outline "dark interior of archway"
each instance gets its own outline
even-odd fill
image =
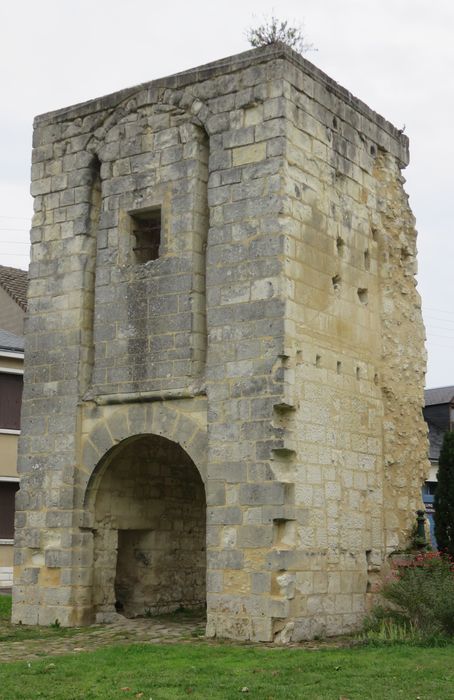
[[[115,608],[127,617],[204,606],[206,598],[206,558],[205,543],[206,501],[203,483],[196,467],[185,451],[177,444],[159,436],[143,436],[125,443],[111,461],[100,483],[95,506],[95,581],[94,601],[98,611]]]

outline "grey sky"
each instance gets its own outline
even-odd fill
[[[454,3],[450,0],[284,0],[268,3],[255,0],[234,0],[224,3],[202,0],[185,1],[127,0],[20,0],[0,5],[0,72],[2,96],[0,115],[0,263],[25,268],[28,263],[28,231],[32,201],[28,193],[33,115],[82,101],[246,50],[245,29],[273,12],[280,17],[303,23],[309,41],[319,49],[306,57],[399,128],[405,126],[411,145],[411,162],[405,173],[411,206],[416,216],[419,235],[419,284],[427,330],[429,359],[427,386],[454,384],[454,309],[450,298],[454,251],[451,221],[452,216],[454,144],[450,132],[454,119],[454,91],[451,83],[454,72]]]

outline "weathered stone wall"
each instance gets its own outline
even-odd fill
[[[414,281],[415,238],[414,223],[402,185],[400,169],[407,159],[406,144],[389,125],[376,120],[358,105],[352,106],[295,69],[287,73],[288,84],[281,99],[275,101],[274,114],[287,116],[286,162],[285,167],[288,198],[286,222],[286,349],[281,362],[287,388],[286,401],[275,413],[274,424],[286,431],[286,450],[275,452],[272,468],[276,478],[295,483],[295,503],[306,515],[293,523],[291,545],[297,553],[288,564],[288,552],[281,550],[282,564],[276,573],[276,592],[286,600],[288,625],[282,635],[306,637],[354,628],[367,609],[368,595],[382,562],[390,552],[403,545],[414,522],[414,514],[420,502],[420,485],[426,461],[425,431],[419,412],[425,363],[420,304]]]
[[[206,489],[208,634],[245,639],[297,639],[349,630],[362,620],[372,580],[390,551],[406,543],[426,459],[422,416],[423,330],[414,280],[414,229],[399,170],[408,162],[407,138],[291,50],[271,46],[36,119],[33,164],[35,205],[23,427],[19,467],[23,476],[18,503],[14,619],[71,624],[92,619],[100,587],[93,581],[95,503],[103,470],[113,466],[106,457],[119,441],[139,435],[160,435],[182,446],[201,473]],[[133,250],[134,217],[161,208],[161,242],[158,258],[140,264]],[[119,526],[112,529],[112,551],[117,547]]]
[[[94,392],[110,393],[159,390],[184,386],[203,370],[206,347],[205,294],[205,253],[207,233],[207,166],[208,154],[205,131],[190,122],[183,110],[157,104],[134,109],[106,129],[99,151],[101,178],[102,211],[99,220],[96,271],[94,341],[95,355],[92,386]],[[159,258],[144,265],[134,264],[134,225],[128,212],[142,212],[154,206],[161,206],[162,234]]]

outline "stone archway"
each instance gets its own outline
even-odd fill
[[[181,607],[192,608],[204,605],[206,597],[206,502],[204,485],[198,470],[188,453],[177,443],[160,435],[140,434],[124,440],[110,450],[100,462],[94,473],[89,505],[93,526],[93,605],[97,621],[109,619],[115,611],[130,617],[175,610]]]

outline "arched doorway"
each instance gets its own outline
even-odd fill
[[[129,617],[172,611],[181,607],[192,608],[204,605],[206,598],[206,502],[204,486],[198,470],[191,458],[179,444],[159,435],[138,435],[124,440],[108,452],[95,470],[90,488],[89,500],[93,515],[94,549],[93,602],[97,619],[116,611]]]

